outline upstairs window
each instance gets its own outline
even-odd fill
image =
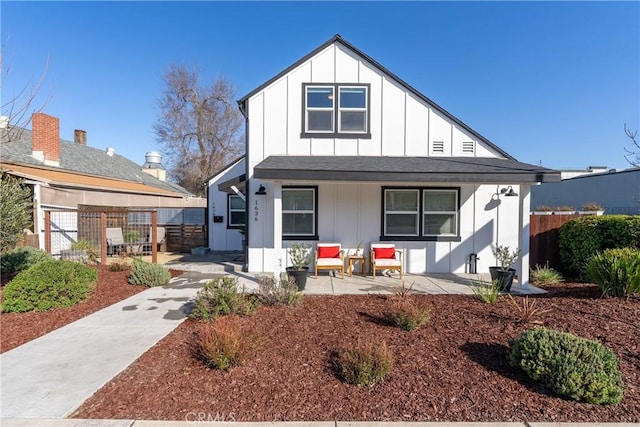
[[[302,137],[333,138],[337,137],[344,138],[370,138],[369,127],[369,85],[311,84],[303,84],[303,102],[304,108]]]

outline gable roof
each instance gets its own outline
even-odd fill
[[[386,75],[391,79],[421,100],[456,124],[456,125],[465,130],[500,154],[509,159],[515,160],[515,158],[497,146],[430,99],[404,81],[372,58],[345,40],[338,33],[336,35],[264,83],[237,101],[243,114],[246,114],[246,101],[251,97],[276,81],[316,55],[334,43],[341,45]]]
[[[103,179],[90,181],[101,183],[101,188],[108,187],[125,190],[128,186],[123,183],[136,184],[131,187],[143,192],[156,194],[177,195],[184,197],[194,196],[189,191],[176,184],[158,179],[142,171],[142,166],[118,154],[109,155],[105,151],[66,140],[60,138],[60,167],[46,166],[43,161],[37,159],[32,156],[32,131],[27,129],[13,128],[8,131],[18,138],[10,142],[3,142],[0,147],[1,153],[1,162],[5,168],[10,169],[9,165],[17,165],[16,171],[37,178],[58,183],[72,183],[79,187],[86,180],[78,177],[85,176]],[[27,173],[26,168],[32,168],[31,172]],[[116,182],[109,183],[109,179]]]

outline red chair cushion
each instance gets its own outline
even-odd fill
[[[340,246],[321,246],[319,247],[318,248],[318,258],[340,258]]]
[[[386,248],[382,247],[381,248],[375,247],[373,248],[374,254],[376,259],[391,259],[395,258],[395,248],[393,247]]]

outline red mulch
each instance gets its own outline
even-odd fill
[[[82,418],[188,420],[264,421],[297,420],[463,421],[638,422],[640,415],[640,299],[600,298],[596,286],[565,284],[538,300],[539,306],[552,309],[540,317],[542,324],[602,342],[618,355],[626,393],[621,405],[603,406],[579,403],[556,396],[507,364],[508,340],[533,325],[521,323],[505,297],[494,305],[485,304],[471,296],[438,295],[416,297],[433,308],[429,324],[414,332],[405,332],[386,325],[381,319],[385,302],[385,296],[308,296],[300,307],[262,307],[252,316],[245,318],[246,326],[265,342],[257,355],[243,365],[226,372],[207,369],[190,355],[186,342],[193,332],[195,323],[189,319],[84,403],[72,416]],[[337,379],[331,364],[333,351],[357,340],[384,340],[394,353],[394,366],[386,380],[370,388],[348,385]]]
[[[130,273],[129,269],[118,272],[110,272],[107,266],[91,266],[98,270],[98,282],[94,290],[86,301],[69,308],[59,308],[41,312],[11,313],[1,313],[0,318],[0,353],[5,352],[72,322],[147,289],[147,287],[128,284],[126,279]],[[182,271],[170,270],[172,277],[182,274]],[[3,283],[8,282],[7,278],[3,278]]]

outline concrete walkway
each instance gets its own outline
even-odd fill
[[[0,382],[1,386],[0,411],[2,418],[62,418],[71,413],[96,391],[123,370],[180,324],[186,318],[185,311],[189,303],[203,284],[215,277],[213,273],[188,272],[172,279],[167,287],[151,288],[0,355]],[[3,420],[0,424],[5,425],[7,420]]]

